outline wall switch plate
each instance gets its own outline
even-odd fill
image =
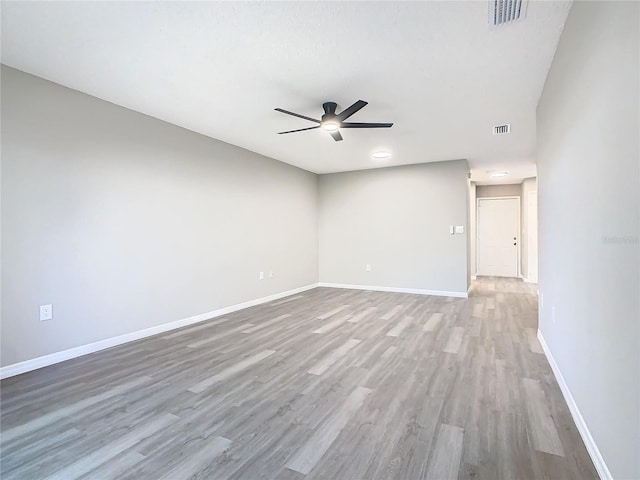
[[[275,277],[275,273],[271,271],[269,273],[269,278],[271,278],[271,279]]]
[[[455,226],[455,234],[464,234],[464,226]]]
[[[48,305],[44,305],[40,306],[40,321],[44,321],[51,320],[52,318],[52,305],[50,304]]]
[[[259,272],[259,280],[264,280],[265,278],[264,272]]]
[[[365,270],[367,271],[371,271],[371,266],[370,264],[366,264]]]
[[[454,227],[455,226],[451,225],[449,227],[449,232],[452,236],[454,233]]]

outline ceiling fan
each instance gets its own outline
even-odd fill
[[[318,124],[316,126],[281,132],[277,134],[285,134],[320,128],[329,132],[335,141],[341,141],[343,139],[339,130],[342,128],[390,128],[394,123],[360,123],[346,122],[344,121],[369,103],[363,100],[359,100],[338,114],[336,114],[337,103],[333,102],[325,102],[323,105],[324,113],[320,120],[312,118],[276,107],[274,110],[290,115],[310,121]]]

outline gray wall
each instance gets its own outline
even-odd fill
[[[537,190],[537,182],[536,178],[526,178],[521,185],[521,234],[520,238],[521,252],[521,271],[522,275],[526,280],[529,276],[529,260],[528,256],[529,240],[529,230],[528,226],[529,220],[529,193]]]
[[[317,282],[317,176],[245,150],[188,131],[3,66],[2,71],[2,366],[169,322]],[[53,303],[54,320],[39,322],[39,305]],[[273,270],[276,278],[259,281],[258,272]]]
[[[539,288],[544,300],[539,327],[587,425],[613,477],[617,479],[640,479],[640,284],[639,275],[640,257],[638,237],[640,233],[639,64],[639,2],[574,2],[558,47],[538,108]]]
[[[521,188],[520,184],[509,184],[507,185],[477,185],[476,195],[478,198],[485,197],[492,197],[515,196],[521,196]]]
[[[423,289],[465,293],[467,289],[467,235],[449,235],[449,224],[467,226],[468,194],[467,161],[455,161],[322,175],[319,182],[320,206],[320,282],[345,284]],[[366,263],[373,267],[370,272],[365,271]]]

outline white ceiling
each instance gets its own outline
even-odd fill
[[[2,63],[7,65],[183,127],[318,173],[323,173],[467,158],[473,170],[474,179],[484,184],[487,170],[506,169],[512,174],[498,183],[513,182],[535,174],[535,109],[571,2],[530,1],[525,21],[492,29],[487,22],[488,2],[113,2],[2,2]],[[355,122],[395,122],[391,129],[343,130],[343,142],[334,142],[325,131],[317,130],[277,136],[278,131],[312,126],[309,122],[274,111],[276,106],[319,119],[324,101],[336,101],[339,111],[361,98],[370,104],[349,119]],[[393,151],[392,160],[373,162],[369,153],[382,147]],[[509,122],[513,132],[506,136],[492,136],[492,126]]]

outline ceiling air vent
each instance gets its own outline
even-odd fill
[[[528,0],[489,0],[489,23],[493,26],[498,26],[515,22],[525,17]]]
[[[510,131],[510,124],[504,124],[502,125],[498,125],[493,127],[493,134],[495,135],[499,135],[508,134]]]

